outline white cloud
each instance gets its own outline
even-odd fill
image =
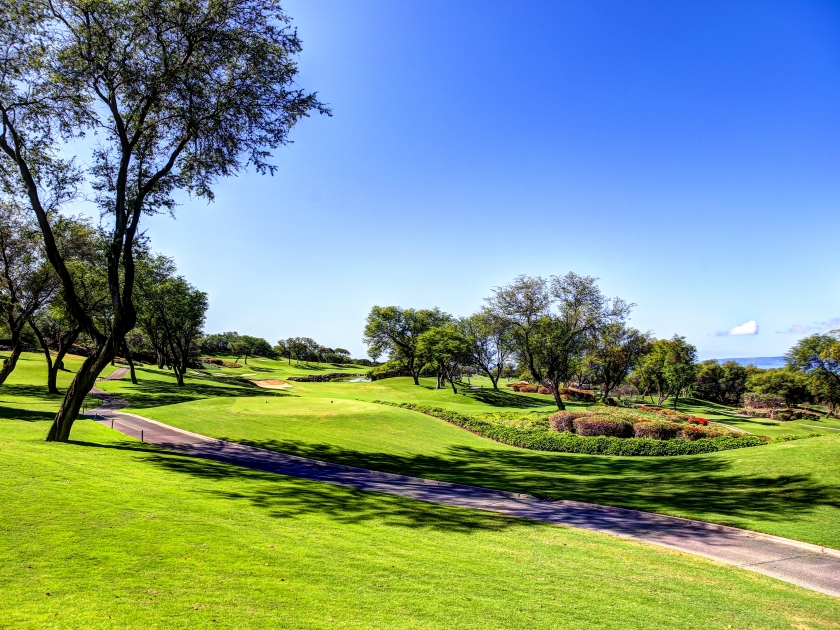
[[[715,334],[718,336],[731,336],[754,335],[758,334],[758,326],[755,320],[751,320],[741,325],[732,328],[727,331],[722,331]]]

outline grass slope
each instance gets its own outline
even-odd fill
[[[376,469],[534,494],[542,497],[604,503],[722,523],[840,548],[840,435],[836,435],[706,455],[671,458],[620,458],[526,451],[498,444],[422,414],[369,403],[378,398],[432,404],[466,412],[505,410],[544,410],[550,407],[539,400],[507,392],[462,395],[412,384],[410,379],[391,379],[370,383],[305,383],[280,392],[213,382],[209,379],[191,379],[185,389],[176,388],[170,375],[154,370],[143,370],[141,384],[136,387],[125,381],[108,383],[104,387],[130,400],[138,413],[192,431],[300,455]]]

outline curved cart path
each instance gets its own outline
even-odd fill
[[[206,437],[121,411],[128,403],[94,388],[91,393],[101,398],[103,405],[86,413],[99,422],[134,437],[145,441],[175,452],[283,475],[406,497],[418,500],[460,507],[476,509],[578,527],[663,546],[698,555],[767,575],[840,598],[840,551],[741,529],[640,511],[571,501],[544,501],[527,495],[375,471],[305,458]]]

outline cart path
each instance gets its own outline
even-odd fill
[[[840,598],[840,551],[741,529],[653,513],[572,501],[544,501],[528,495],[381,472],[305,458],[212,438],[182,430],[159,422],[121,411],[128,403],[95,388],[90,393],[102,399],[102,405],[85,415],[136,439],[142,435],[144,441],[178,453],[288,476],[452,506],[482,510],[598,531],[687,552],[753,571]]]

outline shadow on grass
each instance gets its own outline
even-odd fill
[[[516,394],[501,390],[486,389],[470,390],[465,388],[458,391],[482,403],[498,407],[531,408],[544,407],[553,403],[552,399],[541,400],[527,396]]]
[[[367,453],[325,444],[307,444],[297,440],[240,441],[248,445],[300,456],[380,471],[530,494],[545,499],[564,499],[634,508],[642,511],[714,515],[714,522],[737,525],[742,517],[770,521],[784,521],[825,506],[840,508],[840,488],[820,483],[809,474],[760,474],[746,475],[733,472],[730,461],[712,455],[668,458],[620,458],[565,455],[452,446],[441,456]]]
[[[234,503],[243,503],[279,519],[296,519],[311,514],[327,515],[338,523],[353,524],[370,522],[381,525],[431,529],[447,532],[469,532],[479,530],[499,531],[511,527],[535,525],[537,521],[527,521],[471,510],[452,510],[433,504],[364,491],[344,486],[302,480],[280,474],[238,466],[197,457],[164,451],[154,446],[135,443],[105,444],[75,441],[78,446],[134,451],[145,461],[163,469],[186,476],[220,483],[212,486],[205,484],[193,486],[195,491],[224,498]]]
[[[56,411],[42,411],[28,410],[0,405],[0,419],[6,419],[30,422],[44,421],[51,422],[56,415]]]

